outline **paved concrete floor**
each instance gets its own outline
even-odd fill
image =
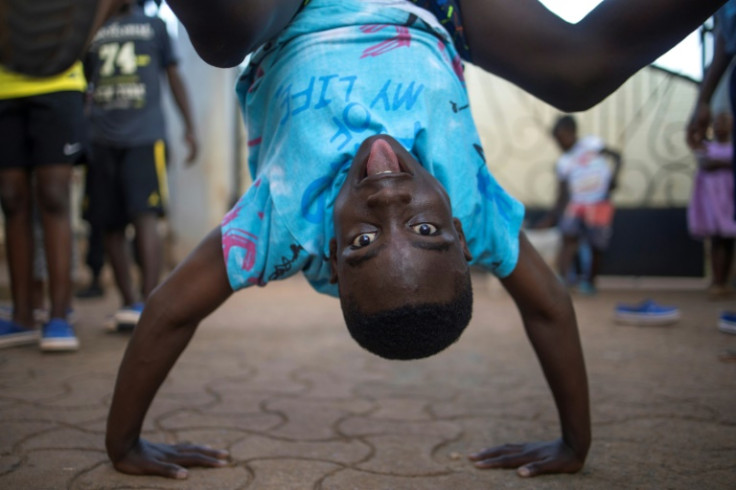
[[[522,480],[511,471],[482,471],[474,469],[463,456],[487,445],[557,437],[556,411],[510,298],[477,280],[474,321],[458,344],[432,359],[406,363],[386,362],[363,352],[350,340],[342,322],[337,301],[312,292],[301,278],[238,294],[205,322],[155,400],[145,425],[145,436],[154,440],[202,442],[231,450],[233,465],[225,469],[193,469],[187,482],[117,474],[106,459],[103,446],[104,426],[116,370],[128,337],[105,332],[100,325],[117,304],[114,297],[77,303],[81,349],[78,353],[48,355],[31,346],[0,350],[0,488],[7,489],[418,489],[556,488],[736,489],[736,364],[719,361],[719,352],[736,346],[736,337],[719,333],[715,327],[718,310],[736,304],[708,302],[703,293],[692,291],[603,291],[596,298],[576,297],[575,301],[587,359],[591,388],[594,441],[585,469],[579,474]],[[611,319],[617,301],[635,301],[647,296],[682,307],[683,319],[674,326],[641,328],[615,325]]]

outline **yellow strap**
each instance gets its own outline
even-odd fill
[[[154,158],[157,177],[158,178],[159,188],[162,200],[162,205],[165,207],[168,203],[169,196],[166,166],[165,144],[163,140],[157,140],[154,144]]]

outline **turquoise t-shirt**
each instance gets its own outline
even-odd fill
[[[392,0],[311,0],[277,39],[255,52],[236,89],[243,107],[248,134],[249,164],[254,183],[222,222],[223,250],[231,286],[236,290],[253,284],[260,285],[302,271],[316,290],[336,296],[337,286],[329,283],[329,241],[334,235],[332,216],[334,203],[358,147],[367,137],[386,133],[397,139],[449,192],[454,216],[461,220],[474,263],[503,278],[514,270],[518,256],[518,236],[525,208],[502,189],[488,171],[469,106],[461,62],[446,32],[431,14],[407,2]]]

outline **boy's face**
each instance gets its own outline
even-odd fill
[[[467,273],[467,261],[471,259],[459,220],[453,218],[449,198],[440,183],[431,175],[394,139],[386,135],[378,135],[364,141],[357,153],[335,204],[334,214],[335,238],[330,244],[331,254],[332,280],[339,283],[341,296],[348,295],[358,302],[361,310],[370,313],[410,304],[448,302],[455,296],[456,277]]]
[[[577,136],[575,132],[567,128],[558,128],[554,131],[553,136],[559,148],[564,152],[570,150],[574,145],[577,139]]]

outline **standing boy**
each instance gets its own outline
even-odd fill
[[[93,225],[102,227],[106,252],[113,270],[117,286],[122,298],[123,307],[115,313],[112,328],[132,327],[137,323],[145,301],[159,281],[162,265],[162,243],[157,229],[159,217],[163,217],[168,196],[166,170],[165,124],[161,103],[161,76],[165,73],[185,125],[185,140],[189,148],[188,162],[192,162],[196,155],[197,143],[185,88],[177,67],[177,62],[165,24],[161,19],[147,16],[132,0],[127,0],[94,37],[85,63],[93,88],[91,114],[93,152],[88,174],[88,206],[86,213]],[[141,267],[140,295],[135,294],[130,273],[131,261],[128,254],[125,230],[130,222],[135,227],[137,256]]]
[[[558,146],[563,152],[556,165],[556,173],[559,181],[558,192],[558,199],[555,209],[561,212],[558,225],[563,237],[562,247],[558,256],[558,273],[565,279],[583,240],[591,248],[591,262],[583,278],[577,285],[582,294],[595,294],[596,290],[595,283],[602,255],[610,242],[614,209],[610,199],[611,190],[615,189],[622,162],[619,153],[606,147],[602,140],[595,136],[578,137],[576,121],[571,115],[564,115],[557,120],[552,129],[552,134]]]
[[[0,320],[0,346],[34,342],[38,337],[33,320],[33,280],[32,267],[34,251],[32,232],[32,201],[36,199],[43,229],[45,258],[48,268],[50,307],[50,320],[42,325],[40,345],[42,350],[75,350],[80,346],[74,330],[67,320],[71,297],[71,273],[72,239],[70,207],[72,165],[82,156],[84,145],[83,95],[86,84],[81,64],[77,62],[61,74],[49,77],[33,77],[10,71],[0,64],[0,200],[5,219],[6,248],[13,303],[12,321]]]

